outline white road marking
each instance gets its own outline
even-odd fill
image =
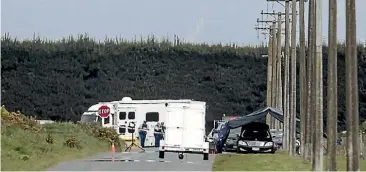
[[[126,154],[130,154],[143,153],[155,153],[158,151],[147,151],[143,152],[120,152],[118,153]]]

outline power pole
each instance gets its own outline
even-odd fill
[[[267,53],[268,53],[267,78],[267,105],[268,107],[272,107],[272,72],[273,74],[272,69],[272,37],[273,31],[272,26],[270,26],[269,31],[269,37]],[[270,129],[272,127],[271,124],[271,117],[268,113],[266,117],[266,124],[269,125]],[[268,28],[261,28],[257,27],[256,30],[263,30]],[[259,19],[256,21],[259,22]]]
[[[301,132],[300,137],[300,143],[305,143],[306,128],[305,130],[305,128],[307,124],[306,119],[306,103],[307,99],[306,92],[307,85],[306,84],[306,67],[305,46],[305,23],[304,10],[305,2],[304,0],[300,0],[299,5],[299,15],[300,39],[299,37],[300,43],[300,56],[299,54],[300,62],[300,71],[299,75],[300,79],[300,125]],[[304,144],[300,144],[300,149],[302,153],[301,155],[304,159],[305,146]]]
[[[277,50],[277,54],[273,55],[273,51],[271,53],[271,70],[268,66],[268,74],[267,79],[271,74],[271,87],[268,87],[267,86],[267,95],[267,99],[272,99],[270,104],[266,105],[269,106],[278,108],[282,111],[282,103],[283,105],[282,98],[282,75],[281,73],[282,69],[281,62],[283,61],[277,59],[279,59],[283,59],[280,57],[282,56],[281,51],[282,48],[281,43],[281,37],[282,33],[281,29],[277,29],[277,35],[276,33],[276,29],[274,25],[271,25],[271,31],[273,28],[273,34],[276,34]],[[277,130],[281,128],[281,125],[279,121],[273,118],[269,115],[267,114],[266,118],[266,122],[270,127],[271,128],[277,129]],[[280,17],[277,21],[273,20],[259,20],[259,18],[257,18],[257,23],[273,23],[277,22],[278,26],[278,28],[280,28],[283,22]],[[275,13],[276,12],[270,13],[264,13],[262,10],[261,14],[274,15]],[[265,30],[270,28],[261,27],[263,28],[258,27],[255,29],[259,30],[257,29]],[[277,95],[277,99],[273,102],[272,101],[276,98],[272,98],[273,95]],[[278,13],[278,16],[282,16],[282,13]],[[273,64],[275,59],[277,60],[276,64]],[[276,89],[271,89],[274,85]],[[272,46],[275,44],[274,43],[270,45]],[[271,38],[271,41],[273,41],[273,38]],[[271,47],[272,51],[274,47]],[[278,80],[272,80],[276,78]],[[269,79],[268,78],[267,83],[268,84]],[[268,90],[268,88],[269,88],[272,90]],[[271,96],[268,95],[271,94]],[[273,67],[275,66],[276,68]],[[272,76],[275,75],[277,76]]]
[[[289,115],[290,117],[290,121],[289,125],[290,125],[289,154],[291,156],[295,156],[296,142],[296,33],[297,15],[292,15],[291,39],[291,40],[291,69],[290,74],[291,72],[291,77],[290,82],[291,80],[291,85],[290,94],[291,92],[290,101],[290,111]],[[296,4],[297,6],[296,0],[292,0],[292,13],[296,13]]]
[[[290,39],[289,29],[290,25],[289,19],[290,15],[289,14],[289,0],[286,0],[285,3],[285,54],[284,52],[285,64],[284,91],[284,125],[283,144],[283,148],[288,151],[289,145],[289,136],[290,132],[289,127],[290,119],[289,112],[290,106],[289,100],[290,102],[289,75],[289,69],[290,65],[289,64],[290,60],[289,59],[290,51],[289,47]]]
[[[273,107],[277,108],[278,97],[277,86],[278,81],[277,80],[277,43],[276,24],[275,20],[272,25],[273,30],[272,41],[272,63],[273,67],[272,70],[273,74],[272,83],[272,90],[274,90],[272,93],[272,103]],[[272,127],[276,127],[275,124],[276,119],[272,117],[271,116],[272,120]]]
[[[282,111],[283,106],[282,89],[282,43],[282,23],[281,12],[278,13],[278,17],[277,24],[278,24],[277,29],[277,96],[278,99],[277,104],[277,108]],[[276,119],[275,125],[277,130],[280,128],[280,122],[277,120]]]
[[[284,149],[288,149],[289,139],[289,125],[290,121],[289,116],[289,102],[290,98],[289,77],[289,56],[290,52],[289,48],[290,36],[289,37],[290,32],[289,27],[290,21],[289,16],[292,15],[297,15],[296,12],[296,8],[291,14],[289,11],[289,1],[291,0],[267,0],[267,2],[270,1],[275,1],[283,5],[281,2],[285,1],[285,13],[281,13],[281,15],[285,15],[285,49],[284,58],[285,66],[284,64],[285,70],[283,86],[284,84],[283,94],[284,92],[283,99],[283,115],[284,113],[283,126],[284,133],[283,136],[283,147]],[[270,15],[274,15],[273,13]]]
[[[336,147],[337,123],[338,116],[337,97],[337,0],[329,0],[329,13],[328,36],[328,44],[329,48],[328,53],[328,65],[327,88],[327,135],[328,133],[327,144],[328,155],[327,162],[327,171],[336,171]]]
[[[268,66],[267,83],[267,106],[272,107],[272,73],[273,73],[272,70],[273,66],[272,65],[272,34],[273,30],[271,26],[269,39],[268,46]],[[271,129],[271,117],[272,116],[268,115],[266,117],[266,122],[269,126]]]
[[[358,140],[359,132],[359,123],[358,86],[357,75],[358,69],[357,62],[356,27],[355,0],[347,0],[346,3],[346,59],[345,57],[346,65],[346,99],[347,129],[347,171],[359,171],[360,152],[359,139]]]
[[[272,97],[271,104],[272,102],[272,107],[277,108],[278,108],[279,101],[278,82],[279,84],[278,78],[279,80],[277,69],[277,38],[276,25],[276,21],[272,21],[272,27],[273,31],[272,38],[272,88],[272,92],[271,99]],[[272,117],[267,117],[270,118],[270,128],[273,129],[277,129],[278,131],[279,125],[279,121]],[[263,12],[262,10],[261,15],[275,15],[276,13],[274,11],[270,13],[271,12]],[[258,18],[256,22],[260,22]],[[267,21],[260,21],[263,22],[269,22]],[[283,21],[279,21],[280,23]],[[280,34],[282,33],[280,32],[279,32]]]
[[[308,133],[306,136],[305,143],[305,160],[311,161],[313,165],[313,161],[313,137],[315,131],[313,127],[315,118],[313,114],[314,114],[314,110],[315,102],[314,95],[315,88],[316,90],[314,79],[314,70],[315,48],[315,40],[314,42],[315,35],[315,31],[314,33],[315,27],[315,0],[309,0],[308,26],[308,49],[307,66],[308,64],[307,73],[307,96],[309,97],[307,100],[307,108],[306,110],[308,125],[306,125],[306,129]]]
[[[323,171],[323,150],[322,146],[323,138],[323,86],[322,57],[322,0],[317,0],[315,5],[316,9],[316,38],[315,42],[316,48],[315,71],[315,81],[316,85],[315,98],[316,96],[315,105],[315,123],[314,128],[315,126],[314,143],[315,143],[314,148],[314,158],[313,171]]]

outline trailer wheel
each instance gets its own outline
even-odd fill
[[[164,159],[164,153],[166,152],[162,151],[159,151],[159,158]]]
[[[208,153],[204,153],[203,156],[203,160],[208,160],[209,158],[209,154]]]

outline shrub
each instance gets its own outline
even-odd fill
[[[46,142],[50,144],[51,144],[55,143],[54,142],[53,136],[49,133],[48,135],[47,133]]]
[[[29,118],[20,113],[9,112],[2,106],[1,113],[1,171],[36,171],[43,170],[62,161],[68,161],[77,158],[94,155],[95,153],[106,152],[110,150],[110,142],[98,138],[91,134],[93,131],[88,133],[79,125],[71,123],[56,123],[40,125],[36,122],[34,118]]]
[[[103,141],[107,141],[111,144],[112,142],[118,148],[122,148],[123,144],[124,146],[123,142],[119,137],[118,133],[112,128],[103,127],[101,126],[97,123],[86,124],[84,123],[78,123],[78,124],[84,131],[90,135],[98,138]]]
[[[68,138],[65,140],[64,145],[68,147],[73,148],[82,149],[80,142],[80,140],[76,139],[75,135],[74,137]]]
[[[31,117],[26,116],[18,111],[16,112],[9,112],[6,110],[4,104],[1,108],[1,118],[2,124],[6,125],[7,126],[18,126],[23,129],[27,130],[31,130],[37,132],[38,132],[42,129],[40,125],[36,120],[35,118],[30,116]]]

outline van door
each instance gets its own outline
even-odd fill
[[[166,124],[165,142],[166,146],[176,146],[178,147],[183,146],[183,137],[184,117],[184,110],[183,108],[178,106],[175,106],[172,104],[171,103],[167,109],[166,120]]]
[[[128,140],[131,140],[132,138],[132,134],[133,132],[135,138],[136,136],[137,129],[138,127],[136,121],[136,109],[134,108],[130,108],[125,107],[121,108],[118,108],[117,114],[118,114],[117,120],[117,124],[119,128],[119,134],[123,136],[122,138],[124,138]],[[133,125],[135,125],[135,127],[136,128],[132,129],[128,127]]]
[[[191,107],[187,106],[184,106],[184,114],[183,137],[184,147],[189,148],[201,148],[203,147],[205,132],[205,114],[204,110]]]

